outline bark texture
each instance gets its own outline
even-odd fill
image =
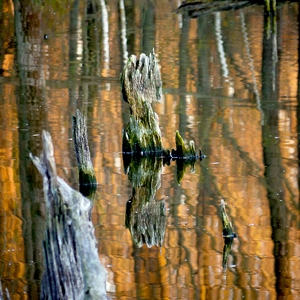
[[[123,152],[136,154],[153,153],[162,153],[163,151],[161,136],[157,114],[153,112],[151,104],[153,102],[160,102],[162,97],[162,84],[159,69],[156,60],[154,50],[153,53],[148,56],[142,53],[138,58],[132,54],[128,60],[120,79],[122,92],[123,100],[129,104],[131,116],[129,121],[123,130]]]
[[[33,162],[43,177],[43,182],[46,205],[47,216],[46,225],[46,233],[44,243],[44,250],[45,272],[43,275],[41,286],[41,299],[107,299],[105,284],[106,276],[107,272],[99,260],[94,233],[94,228],[92,224],[89,220],[89,216],[91,208],[91,202],[79,193],[68,186],[63,179],[57,176],[55,161],[53,155],[53,147],[50,134],[43,130],[43,151],[40,158],[30,156]]]

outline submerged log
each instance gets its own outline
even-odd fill
[[[85,118],[77,108],[76,115],[72,117],[72,127],[73,137],[76,155],[78,165],[79,173],[79,184],[84,186],[92,186],[96,187],[97,183],[96,178],[91,159],[90,154],[88,143],[87,131]]]
[[[46,233],[44,243],[44,249],[45,271],[43,275],[41,286],[41,299],[107,299],[105,284],[106,276],[107,272],[99,260],[93,226],[89,220],[89,216],[91,208],[91,202],[79,193],[68,186],[63,179],[57,176],[56,166],[53,154],[53,147],[50,134],[44,130],[43,135],[43,152],[40,158],[30,156],[33,162],[43,177],[43,182],[47,216],[46,225]]]

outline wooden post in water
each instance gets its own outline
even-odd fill
[[[46,233],[44,241],[44,250],[45,272],[43,275],[41,286],[41,299],[107,299],[105,284],[106,276],[107,272],[99,260],[93,225],[89,220],[89,216],[92,204],[88,199],[84,197],[78,192],[69,187],[64,180],[57,176],[56,166],[53,154],[53,147],[50,134],[43,130],[43,152],[40,158],[34,157],[30,154],[32,160],[39,171],[43,178],[44,193],[46,205]]]

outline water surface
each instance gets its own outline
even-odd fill
[[[45,210],[40,176],[29,159],[30,152],[37,156],[41,151],[41,133],[44,128],[52,134],[58,173],[72,186],[78,190],[78,177],[71,130],[71,117],[79,107],[87,119],[90,149],[98,183],[98,187],[92,215],[101,260],[108,272],[107,293],[113,299],[298,299],[300,291],[299,142],[299,20],[299,3],[279,4],[276,17],[266,15],[263,6],[255,5],[233,11],[219,12],[192,18],[175,12],[181,1],[106,1],[92,2],[68,1],[63,5],[53,1],[44,5],[28,0],[21,3],[4,1],[0,4],[0,37],[0,220],[0,274],[3,287],[8,289],[13,299],[38,299],[41,276],[44,270],[42,243],[44,232]],[[179,185],[175,161],[162,167],[160,176],[161,186],[156,192],[155,199],[165,201],[167,216],[163,242],[161,247],[136,246],[125,224],[126,204],[132,196],[132,183],[125,172],[122,157],[122,129],[129,117],[128,107],[121,99],[119,76],[129,55],[144,52],[148,55],[154,47],[159,64],[163,83],[163,103],[152,105],[158,115],[165,148],[174,148],[176,129],[187,140],[193,140],[207,157],[201,161],[197,161],[193,169],[187,168]],[[234,241],[224,269],[222,265],[224,243],[220,213],[221,198],[227,203],[227,213],[238,236]]]

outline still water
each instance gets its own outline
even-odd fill
[[[278,4],[276,16],[267,17],[262,6],[254,5],[233,11],[216,12],[191,18],[185,13],[175,13],[181,1],[173,0],[151,1],[78,1],[46,1],[43,5],[36,1],[0,1],[0,215],[0,275],[3,288],[7,288],[13,299],[38,299],[41,277],[44,269],[42,243],[44,235],[45,215],[41,178],[29,158],[29,152],[39,156],[41,149],[41,131],[46,128],[52,135],[58,172],[73,188],[78,189],[78,175],[71,130],[71,118],[78,107],[87,118],[90,149],[98,183],[92,218],[98,243],[99,256],[108,273],[106,284],[108,296],[113,299],[300,299],[299,144],[299,3]],[[163,83],[164,102],[152,105],[158,115],[165,148],[174,148],[176,129],[188,141],[192,139],[207,157],[192,168],[186,168],[182,181],[178,184],[176,164],[164,165],[157,176],[160,183],[154,199],[166,201],[166,217],[162,246],[135,245],[129,231],[125,226],[126,204],[133,194],[132,183],[126,174],[122,158],[122,129],[129,117],[128,105],[121,100],[119,77],[129,54],[149,53],[155,48]],[[234,241],[225,268],[222,264],[224,243],[220,213],[221,198],[225,201],[228,215],[238,236]]]

